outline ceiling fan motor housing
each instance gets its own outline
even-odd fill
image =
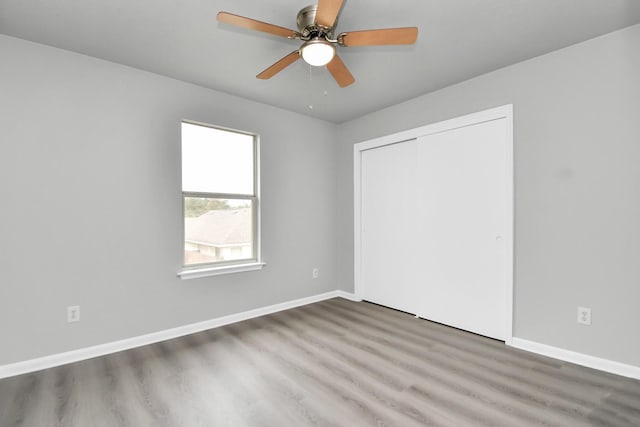
[[[334,22],[333,26],[330,28],[323,28],[316,25],[316,14],[318,7],[317,5],[311,5],[304,8],[299,11],[296,20],[298,29],[303,38],[304,39],[316,37],[320,36],[321,37],[325,36],[329,38],[333,38],[333,33],[337,23],[337,18]]]

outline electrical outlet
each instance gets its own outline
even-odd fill
[[[80,307],[78,306],[68,306],[67,309],[67,322],[70,323],[75,322],[79,322],[80,320]]]
[[[317,268],[313,268],[312,271],[312,277],[313,279],[317,279],[319,276],[319,269]]]
[[[577,312],[577,322],[580,324],[587,325],[591,325],[591,309],[586,307],[578,307]]]

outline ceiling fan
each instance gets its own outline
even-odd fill
[[[336,44],[343,47],[360,46],[389,45],[406,45],[416,43],[418,32],[418,27],[408,27],[370,30],[341,33],[334,37],[338,16],[344,0],[318,0],[318,4],[305,7],[298,12],[297,19],[298,31],[225,12],[218,12],[217,20],[224,23],[288,38],[304,41],[300,48],[287,55],[260,73],[256,77],[260,79],[268,79],[301,58],[312,66],[326,66],[340,87],[346,87],[356,81],[336,52]]]

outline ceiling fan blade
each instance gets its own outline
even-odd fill
[[[362,46],[385,45],[394,45],[413,44],[416,42],[418,34],[418,27],[405,27],[403,28],[396,28],[360,31],[349,32],[341,35],[341,43],[345,46]]]
[[[219,12],[216,19],[220,22],[245,28],[252,30],[258,31],[289,38],[295,38],[299,34],[295,31],[290,29],[244,17],[225,12]]]
[[[334,25],[343,3],[343,0],[318,0],[318,5],[316,13],[316,25],[328,28],[332,28]]]
[[[256,76],[259,79],[269,79],[282,70],[293,63],[300,58],[299,52],[297,50],[287,55],[263,71]]]
[[[355,82],[355,79],[338,55],[335,55],[332,61],[327,64],[327,68],[334,78],[340,87],[345,87],[350,85]]]

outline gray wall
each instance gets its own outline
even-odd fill
[[[167,329],[271,304],[336,290],[336,243],[334,197],[339,184],[332,172],[336,156],[335,125],[123,66],[0,35],[0,278],[0,365]],[[180,122],[183,118],[254,132],[261,135],[263,254],[268,265],[260,271],[183,281],[175,276],[181,265]],[[66,306],[81,305],[81,323],[66,324]],[[311,280],[311,268],[320,267],[320,279]]]
[[[633,365],[640,366],[640,342],[637,338],[640,321],[640,123],[640,29],[638,25],[506,68],[346,123],[339,127],[341,179],[349,189],[352,182],[353,143],[505,104],[515,104],[515,337]],[[343,240],[344,256],[338,267],[341,275],[353,277],[352,243],[349,236]],[[576,324],[577,306],[591,307],[593,324],[588,327]],[[338,228],[353,231],[352,213],[342,212]],[[346,205],[354,195],[340,194],[340,206]]]

